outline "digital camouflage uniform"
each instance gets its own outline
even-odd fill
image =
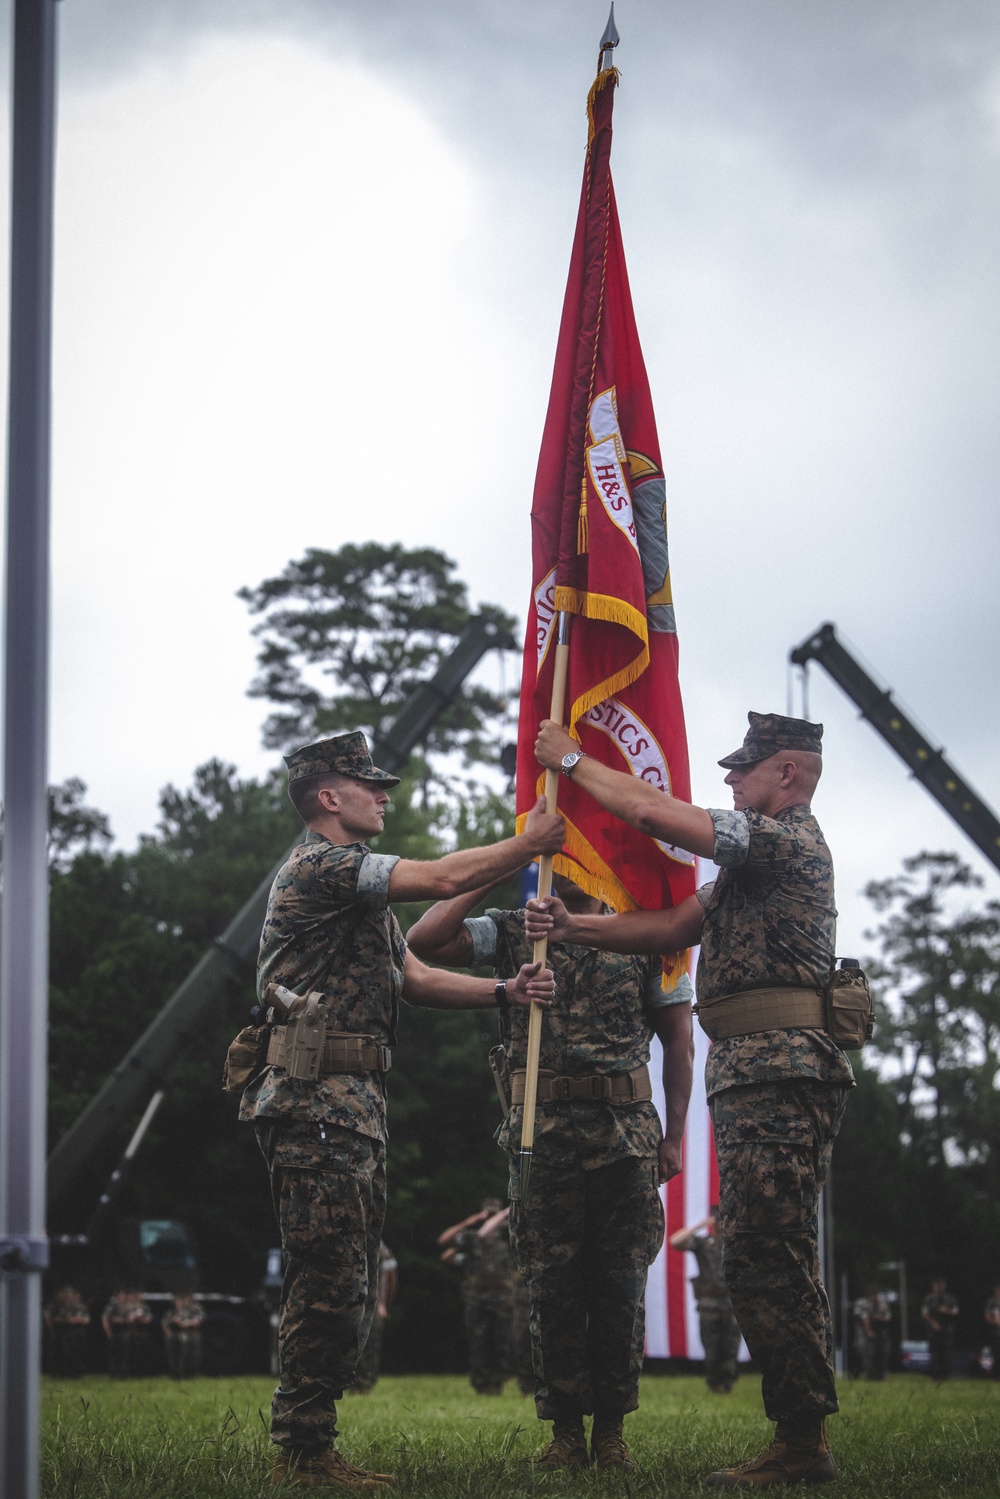
[[[44,1310],[44,1323],[48,1338],[49,1372],[60,1377],[77,1378],[83,1373],[87,1338],[91,1317],[79,1291],[71,1287],[62,1287]]]
[[[847,1057],[823,1031],[782,1029],[716,1040],[707,1055],[706,1080],[720,1174],[720,1221],[725,1275],[739,1325],[761,1377],[765,1411],[774,1422],[820,1417],[837,1410],[829,1303],[822,1282],[818,1250],[818,1202],[853,1076]],[[835,915],[832,857],[809,807],[798,804],[769,819],[756,811],[710,811],[716,833],[715,860],[722,868],[717,880],[696,892],[705,912],[697,979],[698,1003],[741,991],[774,986],[820,988],[835,960]]]
[[[195,1378],[201,1371],[203,1331],[205,1316],[203,1309],[193,1298],[176,1299],[173,1306],[162,1320],[167,1368],[170,1376],[177,1379]]]
[[[700,1335],[704,1350],[706,1383],[713,1392],[728,1393],[737,1380],[740,1333],[724,1276],[721,1241],[713,1235],[699,1234],[692,1237],[681,1246],[695,1257],[699,1273],[691,1279],[698,1310]]]
[[[923,1300],[922,1307],[923,1319],[932,1318],[940,1322],[937,1330],[928,1324],[928,1337],[930,1348],[930,1377],[938,1383],[950,1378],[953,1352],[956,1315],[958,1308],[957,1299],[948,1291],[932,1291]]]
[[[353,1379],[371,1324],[378,1287],[378,1253],[385,1206],[385,1086],[379,1073],[333,1073],[312,1082],[289,1078],[285,1069],[271,1066],[246,1086],[239,1117],[253,1122],[268,1167],[285,1260],[279,1331],[279,1384],[272,1401],[272,1441],[308,1457],[328,1450],[336,1437],[336,1402]],[[311,830],[277,875],[270,896],[260,947],[257,990],[262,999],[268,984],[276,981],[300,995],[319,990],[332,1000],[328,1031],[372,1036],[377,1044],[393,1045],[406,946],[388,903],[388,882],[396,857],[372,854],[364,844],[336,845]]]
[[[477,1225],[464,1230],[455,1238],[454,1245],[461,1276],[461,1295],[471,1384],[478,1393],[498,1393],[514,1369],[513,1351],[514,1279],[515,1273],[507,1227],[501,1223],[489,1236],[480,1237]]]
[[[855,1346],[858,1365],[868,1381],[878,1382],[885,1378],[889,1352],[889,1329],[891,1314],[887,1300],[880,1292],[873,1295],[866,1295],[856,1300],[853,1307]]]
[[[573,1100],[538,1104],[529,1203],[520,1201],[521,1107],[513,1107],[498,1136],[510,1160],[511,1244],[528,1290],[538,1418],[557,1422],[590,1412],[613,1420],[636,1408],[644,1339],[645,1276],[662,1243],[664,1223],[658,1188],[658,1150],[663,1134],[652,1102],[626,1104]],[[561,1076],[624,1073],[649,1063],[650,1007],[691,1001],[686,979],[669,999],[660,986],[660,959],[618,955],[557,942],[549,945],[547,961],[556,975],[556,997],[543,1018],[540,1067]],[[524,932],[524,912],[495,910],[467,921],[477,963],[492,962],[498,977],[511,977],[533,954]],[[511,1071],[525,1066],[528,1009],[506,1010],[502,1024],[507,1064]]]
[[[144,1370],[152,1317],[140,1292],[118,1292],[111,1297],[102,1314],[102,1322],[106,1322],[110,1330],[109,1357],[109,1371],[112,1378],[130,1378]]]

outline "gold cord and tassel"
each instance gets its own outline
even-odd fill
[[[589,553],[589,529],[587,487],[586,477],[585,476],[581,486],[581,493],[580,506],[578,514],[577,543],[577,555],[584,555]]]

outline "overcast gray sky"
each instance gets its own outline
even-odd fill
[[[457,559],[474,600],[500,602],[523,617],[528,580],[528,510],[582,169],[585,101],[607,12],[605,0],[406,3],[396,0],[63,0],[61,25],[55,360],[52,778],[80,774],[126,845],[155,822],[156,791],[216,753],[256,775],[273,762],[258,746],[264,705],[245,699],[255,651],[237,588],[273,573],[305,548],[371,538],[438,545]],[[790,0],[618,0],[620,86],[613,163],[631,281],[661,431],[695,800],[728,805],[715,759],[742,739],[747,708],[786,710],[788,649],[830,618],[930,729],[989,803],[1000,805],[998,666],[1000,23],[995,4],[971,0],[840,0],[833,6]],[[924,846],[957,848],[999,882],[830,682],[814,668],[809,707],[826,724],[827,774],[816,804],[838,860],[843,952],[863,945],[860,887]]]

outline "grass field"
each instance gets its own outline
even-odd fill
[[[700,1493],[703,1473],[758,1451],[771,1432],[761,1416],[758,1380],[745,1378],[731,1397],[712,1397],[696,1378],[655,1376],[643,1380],[641,1410],[627,1419],[626,1434],[639,1467],[635,1474],[533,1474],[530,1458],[549,1429],[536,1421],[531,1401],[513,1392],[498,1398],[476,1397],[459,1377],[415,1376],[382,1379],[369,1397],[346,1396],[341,1409],[342,1447],[350,1458],[398,1475],[397,1493],[422,1499],[503,1499],[528,1492],[671,1497]],[[46,1380],[44,1390],[42,1468],[45,1499],[209,1499],[260,1495],[267,1487],[272,1451],[265,1429],[272,1382],[264,1379],[112,1382],[104,1376],[73,1382]],[[836,1494],[921,1499],[943,1494],[995,1499],[1000,1487],[1000,1384],[957,1380],[938,1388],[923,1377],[891,1376],[882,1386],[843,1382],[841,1415],[830,1422],[831,1442],[842,1474]]]

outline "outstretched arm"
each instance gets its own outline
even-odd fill
[[[464,924],[465,919],[494,886],[495,881],[447,901],[438,901],[410,927],[407,936],[407,947],[421,959],[451,967],[470,967],[473,962],[473,945],[471,936]]]
[[[438,1236],[437,1245],[443,1248],[451,1245],[461,1232],[474,1225],[482,1223],[489,1215],[488,1210],[479,1210],[458,1223],[445,1230]]]
[[[707,810],[672,797],[628,771],[617,771],[586,755],[572,772],[573,782],[589,793],[603,808],[644,834],[668,841],[687,851],[706,857],[713,857],[716,838],[714,826]],[[543,720],[535,748],[536,758],[549,769],[559,770],[564,756],[581,748],[564,729],[552,720]]]
[[[703,908],[697,896],[690,896],[678,906],[661,911],[636,911],[612,915],[571,914],[556,897],[528,901],[525,925],[526,935],[533,941],[544,937],[608,951],[632,954],[660,954],[679,951],[699,943],[704,916]]]
[[[705,1219],[695,1224],[686,1226],[669,1235],[668,1244],[670,1248],[681,1251],[687,1251],[695,1241],[700,1230],[708,1228],[711,1220]]]
[[[545,797],[541,795],[526,819],[524,831],[516,836],[485,847],[459,850],[433,861],[397,860],[389,877],[388,891],[390,902],[427,899],[450,899],[459,894],[499,882],[522,868],[537,856],[559,852],[565,836],[565,826],[561,815],[545,812]]]
[[[403,999],[414,1006],[444,1009],[471,1009],[492,1008],[496,1007],[496,985],[493,979],[476,977],[427,966],[407,950],[404,971]],[[555,991],[554,973],[539,963],[522,965],[516,977],[506,980],[506,995],[509,1003],[527,1005],[533,1002],[549,1006]]]

